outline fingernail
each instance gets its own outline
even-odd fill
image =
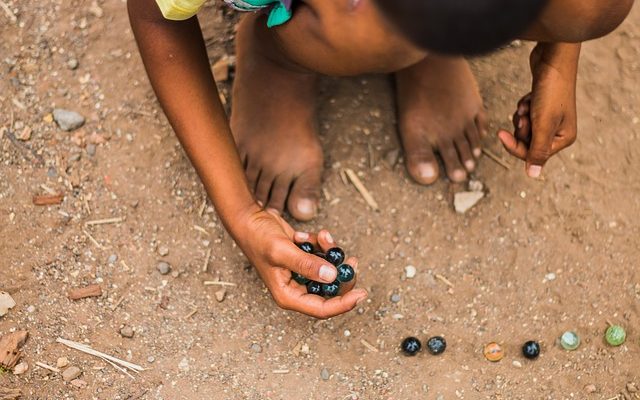
[[[337,275],[337,271],[335,267],[330,266],[326,265],[322,265],[320,268],[319,273],[319,277],[323,280],[327,282],[332,282],[336,279]]]
[[[524,106],[520,105],[522,106],[518,107],[518,112],[517,110],[518,115],[523,116],[525,114],[525,110]]]
[[[310,214],[314,214],[315,212],[315,204],[312,200],[306,199],[301,199],[298,203],[296,207],[300,213],[309,215]]]
[[[536,165],[530,165],[528,169],[528,173],[529,177],[534,178],[539,178],[541,174],[542,168],[542,166]]]
[[[268,208],[267,211],[277,214],[277,215],[281,215],[280,211],[274,208]]]
[[[518,126],[521,130],[523,128],[525,123],[524,119],[521,118],[522,119],[519,119]]]
[[[264,203],[262,201],[258,200],[257,199],[257,204],[261,207],[265,206],[264,205]]]
[[[304,232],[296,232],[296,235],[299,240],[308,240],[310,236],[308,233]]]
[[[418,167],[420,175],[423,178],[433,178],[436,176],[436,172],[434,166],[431,164],[425,163],[421,163]]]
[[[334,240],[332,236],[329,232],[326,232],[325,235],[325,237],[328,243],[334,243]]]

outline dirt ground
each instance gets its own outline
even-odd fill
[[[635,399],[634,385],[640,386],[640,101],[640,8],[636,6],[629,20],[610,37],[585,45],[579,80],[579,141],[550,162],[542,182],[525,178],[522,165],[505,154],[493,136],[485,144],[509,163],[510,171],[485,157],[475,175],[486,187],[489,195],[464,216],[452,211],[453,194],[466,188],[443,180],[428,188],[412,183],[401,164],[390,167],[384,157],[398,146],[389,80],[379,76],[324,80],[320,96],[321,137],[326,153],[325,192],[321,213],[314,223],[294,226],[311,231],[329,227],[345,249],[361,258],[360,284],[370,290],[370,300],[350,314],[322,322],[277,309],[258,277],[218,221],[195,174],[156,103],[137,53],[122,0],[28,2],[4,0],[0,13],[0,140],[0,290],[9,292],[18,304],[0,319],[0,335],[19,329],[30,331],[22,359],[30,366],[25,374],[0,373],[0,388],[17,388],[29,399]],[[472,61],[491,117],[491,128],[508,127],[515,104],[530,83],[527,61],[529,45],[516,43],[495,55]],[[238,16],[211,3],[201,14],[212,62],[233,51],[233,29]],[[93,348],[147,368],[133,380],[100,359],[55,343],[59,337],[90,344]],[[438,358],[424,353],[409,359],[398,352],[402,338],[414,334],[423,340],[435,334],[446,337],[449,349]],[[342,182],[339,171],[346,167],[356,170],[381,207],[377,213],[369,209],[353,187]],[[49,114],[57,107],[75,110],[86,117],[86,125],[73,132],[61,132]],[[62,381],[61,375],[35,365],[36,361],[55,367],[60,356],[82,370],[83,389]],[[602,342],[608,322],[626,326],[627,343],[615,349]],[[76,301],[67,299],[67,290],[94,283],[101,285],[103,296]],[[577,330],[584,343],[575,353],[562,350],[556,340],[567,329]],[[483,344],[493,341],[503,344],[507,355],[500,363],[489,363],[482,357]],[[523,359],[518,348],[530,338],[542,342],[542,354],[536,362]],[[61,205],[34,206],[31,197],[52,191],[65,193]],[[219,287],[202,284],[215,279],[234,283],[221,303],[215,299]],[[155,267],[163,260],[171,264],[173,272],[162,276]],[[123,222],[86,226],[85,222],[118,217]],[[418,268],[415,279],[403,277],[407,264]],[[122,337],[122,327],[134,329],[133,338]],[[26,140],[11,140],[7,129]],[[229,100],[229,82],[220,87]]]

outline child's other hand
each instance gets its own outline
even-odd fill
[[[573,60],[570,54],[561,54],[557,53],[549,57],[545,57],[543,45],[538,45],[531,55],[531,66],[533,77],[533,83],[532,92],[523,97],[519,102],[513,118],[514,134],[504,130],[498,131],[498,136],[506,150],[512,155],[525,161],[526,173],[533,178],[537,178],[541,175],[542,169],[549,158],[575,142],[577,136],[576,89],[577,57]]]
[[[301,242],[308,241],[324,251],[336,246],[328,231],[320,231],[317,236],[304,233],[298,233],[274,210],[256,212],[250,216],[247,226],[249,230],[238,236],[237,241],[265,283],[275,301],[281,308],[300,312],[316,318],[325,319],[348,312],[368,296],[365,289],[352,289],[356,279],[348,286],[343,287],[341,295],[333,298],[327,299],[307,293],[306,286],[298,284],[292,278],[291,270],[313,280],[325,283],[331,283],[336,279],[337,269],[322,258],[302,252],[293,241]],[[347,262],[357,269],[357,260],[351,257]]]

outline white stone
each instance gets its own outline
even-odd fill
[[[21,362],[14,367],[13,372],[14,375],[19,375],[25,373],[28,369],[29,368],[27,363],[25,362]]]
[[[411,265],[407,265],[405,268],[405,275],[407,279],[411,279],[415,277],[417,272],[415,266]]]
[[[454,207],[457,213],[464,214],[472,208],[485,196],[484,192],[460,192],[455,194],[454,201]]]

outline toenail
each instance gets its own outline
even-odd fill
[[[462,170],[454,170],[452,175],[453,175],[454,180],[458,182],[464,180],[466,177],[466,173]]]
[[[420,176],[423,178],[431,179],[435,177],[436,176],[436,172],[434,166],[431,164],[423,163],[418,166]]]
[[[477,157],[480,157],[482,152],[482,150],[478,148],[477,148],[473,150],[473,154]]]
[[[475,162],[471,160],[467,160],[465,163],[467,170],[473,170],[475,167]]]
[[[528,169],[528,173],[529,177],[534,178],[539,178],[541,174],[542,170],[542,167],[538,165],[530,165]]]
[[[315,204],[312,200],[306,199],[301,199],[298,203],[296,207],[299,212],[306,215],[310,215],[315,214]]]

